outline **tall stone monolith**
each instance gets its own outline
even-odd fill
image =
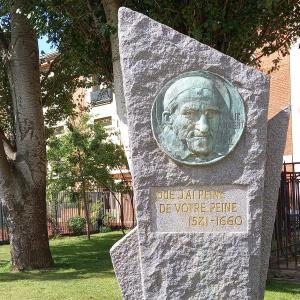
[[[111,254],[124,299],[261,299],[269,246],[261,240],[271,235],[270,224],[263,221],[264,214],[272,221],[276,204],[276,194],[269,191],[278,188],[278,180],[267,180],[266,175],[267,140],[267,115],[269,92],[269,80],[267,76],[216,50],[132,10],[121,8],[119,12],[119,40],[125,99],[128,113],[128,121],[132,160],[132,173],[137,213],[138,228],[112,248]],[[288,114],[284,113],[282,125],[276,138],[281,139],[278,147],[268,147],[268,151],[276,152],[275,172],[269,170],[268,174],[275,177],[279,175]],[[269,203],[265,205],[266,189]],[[272,206],[272,213],[264,212]],[[277,128],[270,125],[274,133]]]

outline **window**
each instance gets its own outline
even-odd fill
[[[113,91],[109,88],[103,88],[98,90],[90,92],[90,98],[92,106],[97,106],[105,104],[111,103],[113,99],[112,92]]]
[[[94,120],[94,123],[100,123],[104,126],[111,126],[112,124],[112,117],[110,116],[106,117],[100,118]]]

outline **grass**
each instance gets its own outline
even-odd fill
[[[96,299],[121,300],[121,294],[112,266],[109,254],[109,249],[116,241],[122,237],[120,231],[100,234],[92,235],[89,242],[84,236],[76,237],[68,237],[55,239],[50,241],[51,249],[55,263],[55,268],[48,271],[33,271],[14,273],[10,272],[9,253],[9,245],[4,245],[0,246],[0,299],[7,300],[21,299],[26,300],[42,299],[43,300],[70,299],[75,300]]]
[[[266,291],[265,296],[265,300],[299,300],[300,298],[300,284],[271,281],[269,282],[268,282]]]
[[[47,271],[30,271],[19,273],[14,273],[10,272],[9,254],[9,245],[4,245],[0,246],[0,299],[7,300],[16,300],[14,299],[31,300],[39,299],[46,300],[66,300],[70,299],[75,300],[86,300],[90,299],[105,300],[121,300],[121,293],[114,274],[109,254],[109,249],[116,241],[122,237],[121,231],[92,235],[90,242],[84,236],[78,237],[67,237],[55,239],[50,241],[51,248],[55,263],[55,268]],[[265,300],[296,300],[300,299],[300,284],[284,283],[272,281],[268,283]]]

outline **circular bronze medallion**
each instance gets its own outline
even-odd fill
[[[207,71],[195,71],[184,73],[170,81],[165,85],[156,97],[152,108],[151,117],[153,134],[159,146],[169,157],[178,162],[189,165],[207,165],[220,160],[229,154],[237,144],[244,130],[246,119],[243,99],[237,90],[229,81],[218,75]]]

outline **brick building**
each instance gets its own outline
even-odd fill
[[[291,115],[289,125],[286,145],[283,160],[286,162],[300,162],[300,141],[299,137],[300,125],[300,47],[300,39],[291,47],[290,54],[282,58],[279,64],[279,70],[274,71],[270,74],[271,78],[270,85],[270,100],[268,116],[269,119],[276,115],[279,111],[288,106],[291,106]],[[262,69],[266,71],[271,68],[272,62],[276,55],[272,55],[263,59]]]

